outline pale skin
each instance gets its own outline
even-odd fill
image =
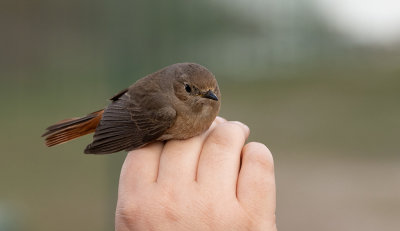
[[[115,225],[117,231],[146,230],[211,230],[215,231],[236,230],[255,230],[276,231],[275,210],[276,206],[274,166],[271,153],[263,144],[254,142],[245,144],[249,131],[247,126],[239,122],[228,122],[218,116],[209,130],[201,135],[185,140],[172,140],[165,143],[158,142],[130,152],[127,156],[121,171],[118,194],[118,201],[116,210]]]

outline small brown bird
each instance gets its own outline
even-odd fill
[[[90,133],[94,132],[93,142],[87,146],[84,152],[88,154],[104,154],[117,152],[123,150],[128,151],[139,148],[151,142],[175,139],[186,139],[198,135],[207,130],[219,112],[220,106],[220,91],[214,75],[203,66],[193,63],[178,63],[166,67],[139,80],[128,88],[120,92],[111,98],[111,102],[105,109],[94,112],[80,118],[67,119],[49,127],[42,136],[46,136],[46,145],[50,147]]]

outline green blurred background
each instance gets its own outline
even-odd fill
[[[126,153],[97,156],[83,154],[83,149],[91,140],[91,135],[53,148],[46,148],[40,136],[47,126],[64,118],[84,115],[108,105],[107,99],[136,80],[165,66],[179,62],[198,62],[213,71],[219,81],[223,97],[221,116],[231,120],[239,120],[249,125],[251,132],[250,141],[261,141],[270,148],[275,158],[277,185],[277,217],[279,230],[398,230],[400,226],[400,159],[399,155],[400,107],[400,5],[397,1],[319,0],[273,0],[167,1],[106,1],[72,0],[66,1],[2,1],[0,9],[0,95],[2,100],[0,141],[1,147],[0,176],[0,231],[25,230],[37,231],[52,230],[112,230],[119,172]]]

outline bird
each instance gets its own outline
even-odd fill
[[[109,105],[104,108],[81,117],[66,119],[48,127],[42,137],[45,137],[45,144],[49,147],[63,143],[68,141],[94,132],[93,141],[85,148],[84,153],[89,154],[108,154],[118,152],[123,150],[128,151],[138,149],[152,142],[175,139],[179,140],[186,139],[199,135],[209,128],[219,112],[221,103],[221,95],[218,83],[213,73],[203,66],[195,63],[176,63],[144,77],[138,80],[132,85],[113,96]]]

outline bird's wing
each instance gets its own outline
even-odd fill
[[[122,90],[116,94],[111,98],[110,99],[110,100],[115,101],[117,100],[122,96],[128,91],[128,88],[127,88],[123,90]]]
[[[156,139],[164,133],[175,122],[176,112],[172,107],[164,107],[160,104],[152,104],[152,108],[149,109],[143,99],[131,99],[132,96],[127,91],[112,98],[113,102],[105,109],[103,116],[95,132],[93,142],[87,146],[84,153],[103,154],[117,152],[123,150],[132,150],[140,147]]]
[[[164,134],[165,131],[172,126],[175,121],[176,117],[176,111],[171,107],[163,107],[158,110],[141,110],[137,107],[130,108],[132,119],[137,127],[139,132],[143,135],[141,140],[146,143],[156,140],[159,137]]]

